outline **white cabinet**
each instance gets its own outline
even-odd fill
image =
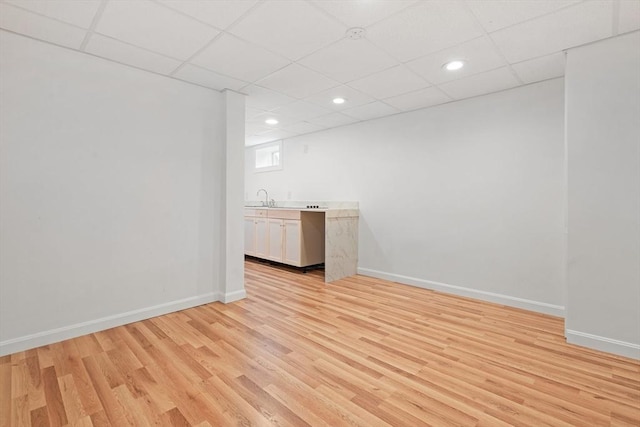
[[[244,239],[245,254],[247,255],[259,257],[266,257],[267,251],[267,228],[266,209],[249,209],[245,210],[244,227],[245,234]]]
[[[301,259],[301,220],[286,220],[274,218],[268,218],[268,232],[269,236],[268,253],[266,258],[275,261],[296,266],[302,266]]]
[[[268,240],[267,218],[256,218],[255,223],[255,251],[254,256],[263,258],[267,256],[268,252],[267,244]]]
[[[255,219],[254,217],[245,216],[244,221],[244,251],[246,255],[255,256],[256,242]]]
[[[245,254],[299,267],[320,264],[324,262],[324,213],[295,210],[261,209],[245,209]]]
[[[268,247],[267,258],[274,261],[283,262],[283,255],[284,251],[283,242],[284,231],[283,226],[283,220],[270,218],[267,220],[268,226]]]
[[[297,220],[283,220],[283,227],[284,233],[282,246],[284,250],[283,259],[282,263],[300,266],[301,264],[301,248],[302,244],[301,233],[301,221]]]

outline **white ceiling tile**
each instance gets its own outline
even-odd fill
[[[254,118],[267,112],[267,111],[257,108],[246,106],[245,111],[245,118],[246,120],[250,120]]]
[[[324,76],[314,71],[296,64],[292,64],[280,70],[279,70],[258,82],[258,84],[267,88],[284,93],[287,95],[298,98],[304,98],[332,87],[338,86],[339,83]]]
[[[470,97],[511,88],[520,85],[507,66],[497,69],[486,72],[439,85],[438,87],[454,99],[462,99]]]
[[[92,35],[85,49],[86,52],[105,58],[151,71],[163,74],[169,74],[179,66],[181,62],[171,58],[155,53],[97,34]]]
[[[78,49],[82,43],[86,34],[85,31],[64,23],[32,13],[22,9],[14,7],[4,3],[0,3],[0,27],[17,33],[71,48]]]
[[[48,17],[85,28],[89,28],[97,11],[101,0],[3,0],[7,3],[41,14]]]
[[[352,108],[359,105],[369,103],[375,100],[374,98],[370,96],[345,85],[341,85],[311,96],[306,98],[304,100],[330,109],[338,111],[348,108]],[[338,97],[344,98],[347,101],[343,104],[334,104],[332,100]]]
[[[399,112],[399,110],[395,108],[383,103],[378,101],[374,101],[374,102],[360,106],[344,110],[343,113],[352,117],[362,120],[366,120],[394,114]]]
[[[485,37],[482,37],[463,43],[455,47],[446,49],[417,59],[406,64],[410,68],[422,76],[428,81],[434,84],[437,84],[475,74],[507,65],[505,61],[490,41]],[[448,71],[442,67],[443,65],[453,60],[464,60],[466,63],[462,69],[454,71]]]
[[[288,64],[290,61],[253,44],[241,40],[233,36],[224,34],[195,57],[191,62],[211,70],[243,80],[252,82],[266,76]]]
[[[397,12],[417,2],[416,0],[397,0],[393,1],[385,0],[319,0],[312,2],[332,15],[345,24],[350,27],[366,27],[392,15]]]
[[[295,101],[296,99],[275,91],[255,85],[252,85],[241,89],[246,95],[247,93],[246,104],[249,107],[265,110],[271,110]]]
[[[554,54],[518,63],[512,65],[512,67],[524,83],[531,83],[557,77],[563,76],[565,69],[565,56],[564,52],[559,52]]]
[[[360,120],[350,116],[347,116],[341,113],[336,112],[323,116],[322,116],[309,120],[309,122],[322,126],[329,127],[335,127],[353,123]]]
[[[384,102],[403,111],[408,111],[440,104],[448,102],[452,100],[451,98],[435,87],[430,87],[428,88],[416,91],[385,99]]]
[[[520,0],[516,1],[512,0],[466,0],[467,3],[476,17],[485,29],[490,32],[525,21],[554,11],[578,2],[581,0]]]
[[[268,135],[273,139],[278,139],[273,137],[276,131],[294,132],[288,129],[288,127],[293,126],[297,123],[301,122],[301,120],[285,116],[281,114],[276,114],[272,112],[267,112],[258,115],[250,119],[245,121],[245,131],[246,135]],[[274,119],[278,120],[278,124],[267,124],[266,119]]]
[[[640,29],[640,0],[620,0],[619,13],[618,33],[620,34]]]
[[[397,61],[365,39],[355,40],[345,38],[340,41],[322,49],[299,61],[303,65],[320,72],[340,82],[345,83],[390,67],[398,63]]]
[[[301,100],[272,110],[273,113],[278,114],[282,114],[289,117],[305,120],[328,114],[332,110],[307,102]]]
[[[200,67],[189,64],[187,64],[174,74],[174,77],[214,89],[220,91],[225,89],[238,90],[247,85],[247,82],[228,77]]]
[[[443,49],[480,36],[482,33],[470,11],[457,2],[446,0],[435,0],[426,2],[420,2],[374,25],[367,29],[367,38],[403,62]]]
[[[270,131],[281,128],[285,126],[292,125],[300,121],[300,119],[287,116],[283,114],[270,111],[256,116],[247,122],[267,127],[269,132]],[[274,125],[267,124],[266,121],[268,119],[274,119],[278,120],[278,123]]]
[[[246,122],[245,125],[245,135],[248,136],[258,135],[267,132],[269,132],[274,129],[269,128],[269,126],[263,123],[251,122]]]
[[[97,26],[96,31],[105,35],[178,59],[187,59],[203,47],[219,33],[217,30],[153,2],[146,0],[138,0],[134,1],[109,1]]]
[[[188,0],[158,0],[163,4],[197,19],[221,29],[224,29],[239,18],[254,5],[256,4],[257,0]]]
[[[315,124],[310,123],[305,121],[302,121],[286,127],[285,126],[284,130],[292,132],[299,134],[304,134],[308,133],[315,132],[325,129],[326,127]]]
[[[381,99],[420,89],[430,85],[423,79],[415,74],[403,65],[399,65],[389,69],[349,83],[349,86],[353,87],[376,98]]]
[[[344,36],[346,28],[307,2],[299,1],[269,0],[261,4],[239,22],[230,29],[231,32],[247,40],[263,46],[288,58],[296,60]]]
[[[549,54],[607,37],[612,36],[612,3],[608,1],[587,1],[526,22],[494,32],[491,36],[508,61],[513,63]]]

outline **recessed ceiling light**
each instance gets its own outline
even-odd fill
[[[277,119],[271,118],[265,120],[265,123],[271,125],[275,125],[279,123]]]
[[[336,104],[344,104],[346,101],[346,99],[341,97],[337,97],[333,99],[333,103]]]
[[[460,69],[464,67],[465,63],[464,61],[460,60],[453,60],[443,65],[444,68],[449,71],[455,71]]]

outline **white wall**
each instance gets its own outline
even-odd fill
[[[568,178],[568,289],[566,331],[568,341],[625,355],[640,358],[640,31],[627,35],[573,49],[568,52],[566,75]]]
[[[292,200],[354,200],[360,202],[359,271],[366,274],[551,313],[563,316],[563,156],[564,124],[563,81],[558,79],[511,90],[290,139],[284,141],[284,167],[282,171],[253,173],[247,164],[246,197],[253,201],[258,188],[264,188],[277,200],[287,200],[290,191]],[[253,158],[248,152],[247,163]]]
[[[0,32],[0,107],[0,350],[2,354],[221,298],[220,251],[223,176],[224,98],[220,93],[8,33]]]

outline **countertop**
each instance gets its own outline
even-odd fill
[[[266,207],[261,205],[245,204],[245,209],[257,210],[274,211],[282,210],[306,212],[324,212],[327,218],[354,217],[359,217],[359,211],[357,207],[334,207],[323,205],[314,204],[310,203],[309,206],[321,206],[318,208],[308,208],[305,206],[284,206]]]

